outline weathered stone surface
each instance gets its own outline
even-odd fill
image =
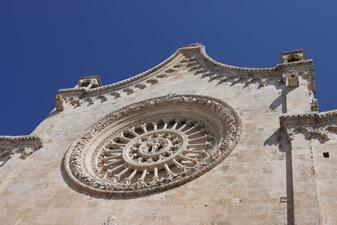
[[[197,44],[180,49],[165,62],[141,74],[115,84],[103,86],[97,77],[83,78],[75,88],[60,90],[57,94],[56,109],[32,132],[42,140],[43,146],[24,161],[14,157],[0,168],[0,224],[33,225],[100,225],[104,224],[131,225],[161,225],[171,224],[188,225],[192,224],[207,225],[269,224],[273,225],[294,224],[337,224],[336,160],[337,118],[336,113],[312,113],[315,89],[312,61],[304,58],[303,51],[283,53],[283,63],[271,68],[240,68],[219,63],[208,57],[202,45]],[[216,125],[228,130],[240,128],[240,136],[222,143],[238,142],[214,166],[180,185],[174,185],[171,189],[159,188],[161,192],[149,192],[145,195],[115,195],[89,191],[74,182],[66,168],[70,161],[66,154],[71,153],[78,140],[84,140],[84,144],[78,146],[86,155],[85,145],[90,142],[94,146],[100,146],[101,134],[99,130],[102,121],[117,112],[166,96],[189,96],[189,101],[208,98],[228,105],[241,124],[229,126],[231,118],[225,123]],[[166,135],[148,140],[148,135],[144,134],[145,139],[140,140],[138,148],[131,140],[130,148],[136,148],[144,154],[135,156],[136,160],[157,160],[153,155],[165,153],[171,144]],[[163,156],[157,164],[145,165],[151,172],[155,167],[162,172],[157,177],[166,177],[174,164],[168,156]],[[190,114],[194,119],[198,114],[201,118],[216,117],[211,112],[191,107]],[[218,150],[222,134],[216,129],[210,131],[216,142],[211,142],[210,149]],[[90,165],[102,164],[84,157],[80,169],[92,170]],[[114,128],[132,128],[132,118],[120,124],[110,121]],[[132,171],[112,175],[116,182],[127,182],[123,177]],[[167,108],[180,115],[178,108],[168,104],[163,115],[167,116]],[[97,175],[95,179],[113,183],[114,179],[106,179],[104,173],[101,177]],[[144,112],[142,116],[151,115],[145,122],[149,122],[157,113],[152,114],[149,106],[149,112]],[[144,171],[144,165],[135,163],[131,168]],[[176,127],[167,121],[167,125],[173,131]],[[200,119],[199,124],[208,124],[205,119]],[[224,110],[213,108],[218,114]],[[102,141],[102,148],[107,146],[107,142]],[[170,119],[180,117],[174,114]],[[112,132],[112,139],[118,137]],[[183,146],[177,140],[177,147]],[[223,113],[224,118],[230,114]],[[155,178],[154,173],[148,177]]]

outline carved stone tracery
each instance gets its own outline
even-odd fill
[[[65,167],[67,174],[72,182],[83,190],[91,193],[113,197],[128,197],[146,194],[171,188],[187,182],[203,174],[215,166],[224,159],[236,144],[240,133],[240,122],[234,111],[227,105],[219,100],[207,97],[189,95],[183,96],[171,95],[148,100],[128,106],[110,114],[91,127],[91,129],[70,147],[65,157]]]

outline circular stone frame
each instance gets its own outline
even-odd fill
[[[215,98],[197,95],[168,95],[166,96],[150,99],[135,103],[108,114],[90,127],[86,131],[80,138],[70,145],[64,157],[63,164],[66,176],[70,182],[80,191],[100,197],[116,198],[122,198],[137,197],[173,188],[186,183],[200,176],[213,168],[226,158],[227,155],[231,152],[238,142],[241,134],[241,123],[239,118],[235,111],[228,105],[222,101]],[[181,114],[179,110],[188,114],[194,115],[195,118],[200,116],[202,120],[211,125],[208,127],[216,127],[216,140],[213,144],[212,151],[209,157],[204,158],[194,166],[184,170],[172,179],[157,179],[149,183],[143,183],[135,185],[122,184],[110,182],[97,175],[93,165],[97,162],[97,152],[112,134],[120,131],[121,127],[127,126],[136,116],[144,118],[151,117],[156,117],[156,113],[160,114],[165,113],[179,116]]]

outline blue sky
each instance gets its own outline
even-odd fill
[[[337,1],[295,0],[274,1],[268,0],[244,1],[240,0],[212,1],[154,1],[72,0],[59,0],[55,1],[45,0],[0,0],[0,73],[1,81],[0,134],[5,135],[29,134],[48,114],[54,108],[54,97],[59,88],[73,87],[81,75],[100,74],[104,84],[115,82],[141,72],[159,63],[168,57],[178,48],[196,42],[203,43],[209,55],[221,62],[234,65],[258,67],[273,66],[279,62],[279,53],[283,51],[304,48],[307,56],[315,60],[315,71],[318,97],[321,111],[337,109],[337,75],[334,70],[337,60]]]

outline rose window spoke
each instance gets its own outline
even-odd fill
[[[102,147],[98,156],[97,165],[97,169],[99,172],[99,176],[115,183],[117,182],[129,185],[142,183],[145,178],[149,180],[173,179],[180,173],[184,172],[186,168],[197,165],[200,159],[210,157],[206,150],[208,148],[212,148],[215,143],[215,139],[206,128],[206,126],[194,121],[187,122],[186,118],[178,119],[150,121],[141,126],[137,125],[122,131],[116,133],[107,144]],[[145,170],[144,179],[140,179]]]

